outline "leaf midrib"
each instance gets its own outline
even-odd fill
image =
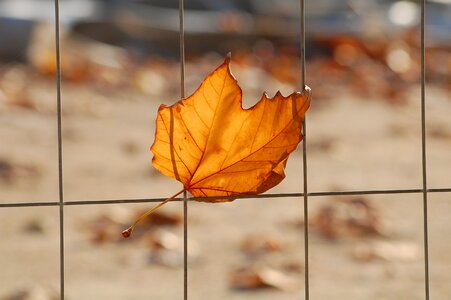
[[[201,164],[207,149],[209,140],[210,140],[212,129],[213,126],[210,126],[208,133],[204,151],[202,152],[197,165],[192,173],[192,175],[189,181],[188,182],[188,186],[191,186],[191,181],[194,177]],[[228,78],[227,74],[222,86],[221,91],[218,95],[219,99],[221,99],[225,87],[225,83]],[[217,114],[217,112],[220,102],[220,100],[214,111],[213,117],[212,124],[214,124]],[[213,87],[213,85],[212,84],[213,91],[218,92]]]

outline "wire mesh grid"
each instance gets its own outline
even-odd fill
[[[428,189],[427,184],[426,138],[425,79],[425,20],[426,0],[418,0],[421,9],[420,36],[420,43],[421,47],[420,60],[421,69],[419,79],[421,87],[420,93],[421,103],[421,147],[422,187],[414,189],[381,189],[338,191],[308,192],[307,153],[306,149],[307,137],[306,122],[304,118],[302,131],[304,138],[302,148],[302,154],[303,192],[253,195],[243,195],[233,196],[234,199],[283,198],[295,197],[303,199],[304,213],[304,223],[305,295],[306,300],[310,299],[309,285],[309,236],[308,219],[309,215],[308,202],[309,197],[336,196],[365,195],[412,194],[422,194],[423,200],[423,229],[424,235],[423,239],[424,253],[424,283],[425,299],[430,300],[429,279],[429,253],[428,230],[428,193],[451,193],[451,187]],[[60,11],[59,0],[54,0],[55,34],[56,45],[55,50],[57,71],[56,76],[57,123],[58,171],[58,202],[42,201],[36,202],[0,203],[0,208],[50,206],[59,207],[59,246],[60,282],[60,299],[65,299],[65,287],[64,210],[64,206],[81,206],[86,205],[143,203],[160,202],[165,198],[108,199],[94,200],[81,200],[65,201],[64,197],[63,174],[62,108],[61,85],[61,61],[60,38]],[[186,190],[182,197],[176,198],[172,201],[183,201],[183,207],[184,263],[183,283],[184,287],[184,299],[188,299],[188,272],[187,261],[188,249],[187,245],[188,235],[188,202],[198,200],[208,200],[208,197],[188,197]],[[181,80],[180,93],[181,98],[185,98],[185,57],[184,0],[179,0],[179,27],[180,49],[180,76]],[[305,85],[306,72],[305,57],[305,0],[300,0],[299,6],[300,10],[300,81],[299,86],[302,90]],[[215,199],[225,199],[232,197],[215,197]]]

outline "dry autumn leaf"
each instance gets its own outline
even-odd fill
[[[292,277],[288,275],[281,271],[266,267],[260,268],[254,268],[244,268],[235,270],[231,273],[230,278],[230,283],[231,287],[235,289],[250,290],[254,290],[266,288],[273,288],[278,289],[284,291],[295,291],[297,288],[297,281]]]
[[[242,91],[230,71],[230,57],[226,57],[225,62],[203,80],[201,85],[192,96],[181,100],[171,106],[161,105],[158,112],[155,140],[151,150],[154,155],[152,163],[160,172],[183,183],[184,189],[145,214],[147,216],[157,208],[178,195],[185,190],[198,197],[212,197],[262,193],[280,183],[285,176],[284,169],[289,154],[294,151],[302,139],[301,128],[304,115],[310,104],[311,91],[307,86],[302,93],[296,92],[284,98],[279,91],[272,99],[264,94],[259,102],[249,109],[242,109]],[[225,198],[220,199],[209,199],[208,202],[231,201]]]
[[[302,139],[301,124],[305,111],[309,108],[310,91],[307,87],[303,93],[294,93],[285,98],[279,93],[271,99],[264,95],[256,105],[248,109],[242,109],[242,92],[235,79],[230,72],[229,63],[231,59],[227,58],[223,64],[207,77],[193,95],[170,106],[161,105],[158,114],[155,141],[151,148],[154,155],[152,163],[162,173],[183,183],[185,189],[195,196],[226,196],[242,194],[256,194],[261,193],[277,185],[284,177],[284,167],[289,154],[293,152]]]

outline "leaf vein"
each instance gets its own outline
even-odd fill
[[[197,184],[210,177],[211,177],[220,172],[235,165],[244,159],[249,157],[253,155],[262,149],[267,145],[272,142],[275,138],[279,136],[281,132],[285,131],[285,129],[289,127],[294,120],[294,116],[281,130],[280,132],[270,139],[269,139],[267,143],[264,144],[253,152],[249,154],[237,161],[221,169],[216,172],[204,177],[196,182],[192,183],[190,183],[190,186],[193,186]],[[304,106],[300,106],[302,107],[297,111],[297,116]],[[307,103],[306,101],[304,105]]]

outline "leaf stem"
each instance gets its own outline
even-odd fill
[[[122,232],[122,236],[125,238],[126,238],[130,237],[134,229],[138,223],[150,215],[159,208],[185,191],[185,189],[182,189],[182,190],[178,192],[172,196],[166,199],[162,202],[150,209],[139,217],[133,224],[132,226]]]

